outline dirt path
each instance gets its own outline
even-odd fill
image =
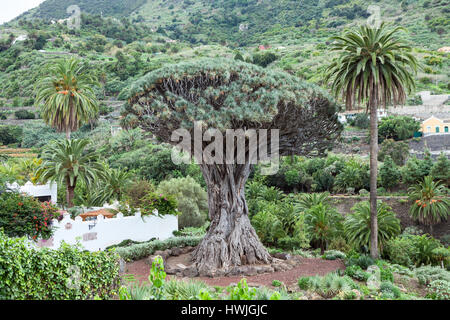
[[[289,286],[295,284],[300,276],[324,275],[337,270],[338,269],[345,269],[344,263],[340,260],[326,260],[318,258],[301,258],[301,264],[288,271],[282,271],[264,274],[260,274],[253,276],[235,276],[211,278],[203,277],[195,277],[193,279],[202,281],[211,286],[227,286],[233,283],[235,284],[243,278],[246,278],[248,283],[254,285],[258,285],[271,286],[272,280],[278,280]],[[150,267],[145,258],[131,263],[127,263],[126,268],[126,273],[135,275],[135,277],[141,281],[147,281],[149,273]],[[167,276],[168,280],[173,277],[179,278],[175,276]]]

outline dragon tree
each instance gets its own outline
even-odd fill
[[[122,115],[122,125],[126,128],[139,127],[157,136],[164,142],[177,146],[178,142],[172,140],[173,131],[181,128],[190,133],[191,156],[195,154],[195,123],[199,123],[202,135],[211,129],[224,133],[229,129],[278,130],[278,152],[279,156],[294,155],[315,156],[323,154],[332,147],[342,131],[337,115],[338,108],[335,102],[324,90],[283,72],[266,70],[254,65],[227,59],[200,59],[171,65],[152,71],[134,83],[129,92],[129,97]],[[234,159],[244,154],[244,161],[209,162],[202,156],[196,158],[208,188],[209,216],[211,223],[207,234],[192,254],[193,261],[200,275],[217,275],[237,266],[252,264],[267,264],[273,260],[258,238],[250,222],[244,191],[245,184],[254,164],[251,146],[247,142],[243,151],[234,146],[235,137],[226,135],[222,150],[214,150]],[[201,141],[201,150],[205,150],[211,142]],[[227,138],[233,140],[233,148],[226,148]],[[267,145],[272,146],[272,136],[267,134]]]

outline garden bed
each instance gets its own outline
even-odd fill
[[[296,285],[298,278],[303,276],[324,275],[339,269],[344,270],[346,265],[340,260],[326,260],[319,258],[305,258],[298,256],[293,256],[290,260],[295,261],[295,265],[289,270],[264,273],[251,275],[222,276],[213,278],[207,277],[193,277],[191,279],[200,280],[211,286],[227,286],[239,282],[242,278],[246,278],[250,286],[271,286],[273,280],[278,280],[284,283],[288,288]],[[125,272],[134,276],[141,281],[146,281],[150,271],[149,258],[145,258],[137,261],[126,263]],[[169,269],[179,263],[189,267],[190,261],[190,253],[186,253],[178,256],[173,256],[168,259],[166,265]],[[181,279],[186,277],[181,274],[175,275],[168,275],[168,279],[172,278]]]

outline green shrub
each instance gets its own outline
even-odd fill
[[[346,275],[352,278],[356,279],[360,281],[367,281],[370,276],[371,275],[367,272],[363,271],[361,267],[357,265],[350,265],[352,266],[348,266],[345,270],[345,275]]]
[[[35,114],[32,112],[25,110],[19,110],[14,113],[14,114],[17,119],[35,119]]]
[[[269,210],[265,210],[260,212],[259,212],[252,218],[251,222],[258,236],[262,243],[270,245],[276,244],[279,239],[286,237],[286,234],[284,230],[281,222],[276,215]]]
[[[388,116],[381,120],[378,126],[378,137],[381,142],[385,139],[405,140],[413,137],[414,132],[419,131],[420,127],[420,122],[411,117],[405,116]]]
[[[328,250],[324,252],[324,258],[327,260],[346,259],[346,254],[340,251],[336,250]]]
[[[343,236],[337,236],[332,239],[328,247],[331,250],[337,250],[346,253],[350,252],[353,248]]]
[[[434,280],[429,283],[427,287],[428,295],[426,296],[432,298],[430,299],[441,300],[450,300],[450,283],[449,281],[441,280]]]
[[[203,226],[199,227],[186,227],[181,230],[177,230],[173,232],[174,236],[203,236],[205,235],[210,224],[208,220]]]
[[[383,281],[387,281],[394,282],[394,277],[393,273],[390,268],[388,264],[381,260],[378,260],[376,264],[379,267],[380,271],[380,280]]]
[[[174,237],[167,239],[163,241],[159,240],[155,240],[143,243],[137,244],[132,245],[128,247],[117,248],[116,251],[120,256],[122,258],[127,261],[133,261],[141,259],[152,255],[155,251],[160,250],[164,250],[176,247],[192,246],[194,247],[198,245],[203,238],[203,236],[195,237]]]
[[[283,285],[283,282],[282,282],[278,280],[273,280],[272,282],[272,286],[277,287],[279,287]]]
[[[387,155],[384,159],[384,162],[379,171],[379,175],[381,182],[381,186],[389,190],[396,186],[400,183],[401,177],[401,173],[396,165],[390,156]]]
[[[0,144],[7,145],[15,143],[21,143],[22,139],[23,130],[21,127],[17,126],[4,125],[0,125]]]
[[[301,238],[286,236],[287,237],[279,238],[277,242],[277,247],[278,247],[285,250],[292,250],[300,248],[308,248],[309,246],[309,241]]]
[[[0,299],[15,300],[44,300],[79,299],[83,300],[98,297],[104,299],[112,298],[119,283],[119,270],[118,257],[115,253],[102,251],[95,252],[83,251],[77,247],[68,245],[64,243],[57,250],[45,248],[40,249],[30,248],[25,238],[9,238],[0,230]]]
[[[59,213],[57,213],[57,208],[48,202],[42,203],[32,197],[15,192],[5,192],[0,195],[0,228],[2,228],[7,236],[12,237],[19,237],[26,236],[33,239],[42,238],[47,239],[54,233],[51,224],[53,219],[59,217]]]
[[[178,210],[177,207],[177,202],[174,196],[170,195],[165,195],[161,193],[158,194],[154,192],[151,192],[145,196],[142,200],[141,209],[142,215],[154,215],[154,210],[158,210],[157,214],[158,216],[171,215],[176,215]]]
[[[432,281],[439,280],[450,282],[450,272],[446,270],[436,266],[423,266],[421,267],[420,267],[415,270],[415,274],[420,284],[425,286],[429,285]]]
[[[207,192],[191,177],[190,176],[183,178],[174,178],[161,182],[158,187],[156,193],[171,195],[176,198],[178,205],[177,207],[180,214],[179,217],[179,228],[192,227],[199,227],[203,225],[207,219],[208,209],[208,199]]]
[[[403,166],[405,162],[409,155],[409,147],[408,143],[401,141],[395,141],[392,139],[386,139],[380,144],[380,149],[378,155],[378,160],[384,162],[386,157],[390,156],[394,163],[398,166]]]
[[[393,263],[405,266],[410,266],[414,264],[413,260],[414,250],[414,245],[410,238],[402,236],[401,237],[397,237],[389,240],[386,244],[384,249],[384,253],[392,263]]]
[[[430,173],[436,180],[440,180],[448,186],[450,186],[450,161],[444,153],[441,153],[434,164],[432,168]]]
[[[380,284],[380,292],[382,293],[382,297],[388,299],[397,299],[401,297],[401,292],[399,288],[395,286],[392,282],[386,281],[385,281]]]
[[[256,295],[256,288],[251,288],[251,290],[248,286],[245,278],[244,278],[239,281],[237,285],[231,288],[230,287],[230,291],[229,300],[254,300],[254,299]]]
[[[300,277],[298,280],[298,285],[301,290],[306,290],[310,289],[311,285],[310,277]]]
[[[370,123],[368,114],[363,112],[357,114],[353,117],[350,119],[349,124],[356,127],[360,129],[365,129],[369,128],[369,125]]]
[[[369,255],[349,254],[346,261],[346,266],[349,266],[356,265],[360,267],[365,270],[371,265],[375,264],[375,260],[371,257]]]
[[[402,234],[401,236],[390,240],[387,244],[384,252],[391,262],[407,266],[415,265],[417,266],[431,264],[438,264],[440,261],[433,251],[434,250],[443,247],[438,240],[433,238],[429,234],[421,235]]]

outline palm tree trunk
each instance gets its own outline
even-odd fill
[[[72,186],[67,185],[67,192],[66,196],[67,206],[69,208],[73,207],[74,189],[76,189]]]
[[[377,173],[378,159],[377,161],[378,153],[378,131],[377,106],[373,98],[370,104],[370,228],[371,232],[370,243],[370,254],[372,258],[378,258],[378,232],[377,209]]]
[[[70,140],[71,133],[69,128],[67,128],[66,131],[66,139],[69,140]]]
[[[73,203],[74,193],[76,185],[76,178],[75,178],[73,186],[70,185],[70,181],[67,177],[66,186],[66,195],[67,207],[70,208],[74,206]]]

